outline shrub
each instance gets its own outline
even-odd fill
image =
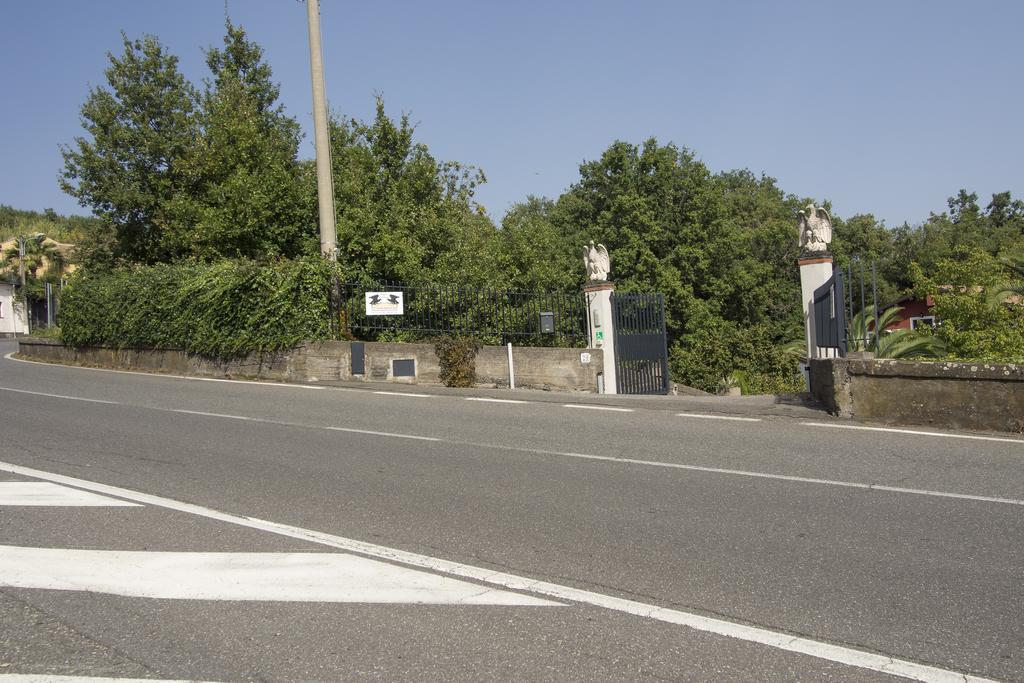
[[[475,357],[482,345],[479,340],[469,337],[453,337],[447,336],[438,338],[435,343],[435,352],[439,360],[440,368],[440,379],[445,386],[452,387],[472,387],[475,383],[476,378],[475,367]]]
[[[110,346],[118,348],[175,348],[206,355],[233,356],[257,350],[280,350],[304,341],[330,338],[329,293],[333,267],[319,256],[300,260],[263,263],[247,260],[227,260],[206,264],[187,262],[134,267],[73,276],[61,294],[60,324],[62,342],[74,346]]]

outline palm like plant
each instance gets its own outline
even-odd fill
[[[853,316],[849,323],[847,333],[848,351],[872,351],[877,358],[902,359],[917,358],[938,358],[945,354],[945,346],[939,338],[905,329],[892,330],[887,332],[886,328],[900,318],[901,307],[891,307],[876,314],[876,306],[869,306]]]
[[[23,235],[18,237],[13,245],[8,248],[0,257],[0,261],[4,266],[4,272],[12,275],[19,272],[22,265],[29,278],[34,280],[39,270],[45,266],[50,273],[60,275],[63,271],[66,264],[63,253],[41,233],[31,235]],[[21,255],[20,243],[24,244],[24,256]]]
[[[1000,259],[1001,263],[1009,269],[1014,274],[1017,281],[1013,282],[1007,282],[996,286],[989,294],[989,299],[991,303],[1000,304],[1010,297],[1024,297],[1024,252],[1004,255]]]

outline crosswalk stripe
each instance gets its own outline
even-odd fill
[[[345,553],[266,553],[118,551],[0,546],[0,585],[21,588],[78,591],[160,599],[319,602],[395,604],[537,606],[558,606],[562,603]]]
[[[20,506],[87,507],[140,507],[137,503],[108,497],[90,492],[46,482],[0,481],[0,506]]]

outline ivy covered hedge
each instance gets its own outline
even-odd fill
[[[73,276],[61,295],[60,322],[62,342],[72,346],[109,346],[119,348],[174,348],[212,356],[233,356],[256,350],[276,350],[296,345],[299,341],[329,339],[331,321],[329,302],[332,266],[320,257],[263,263],[247,260],[225,260],[212,263],[186,262],[141,266]]]

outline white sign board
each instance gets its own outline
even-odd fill
[[[395,292],[365,292],[365,310],[367,316],[380,315],[403,315],[404,311],[404,305],[403,292],[399,291]]]
[[[592,358],[590,352],[582,352],[580,355],[580,360],[581,364],[589,364]]]

